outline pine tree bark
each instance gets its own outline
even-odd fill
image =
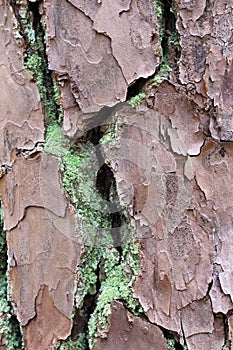
[[[233,181],[233,62],[233,0],[161,0],[88,1],[76,0],[12,1],[0,0],[0,84],[1,88],[0,147],[0,188],[8,253],[8,301],[14,308],[9,317],[5,309],[0,310],[0,348],[35,350],[52,349],[169,349],[210,350],[233,349],[233,279],[232,257],[233,237]],[[23,345],[16,343],[9,330],[13,321],[22,327]],[[6,273],[6,265],[1,262],[1,279]],[[5,252],[4,235],[0,247]]]

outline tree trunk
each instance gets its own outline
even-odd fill
[[[233,257],[233,204],[233,118],[233,0],[217,0],[100,0],[96,1],[72,0],[0,0],[0,82],[1,86],[0,149],[0,191],[2,202],[0,281],[0,349],[46,350],[50,349],[137,350],[168,349],[211,350],[232,349],[233,315]]]

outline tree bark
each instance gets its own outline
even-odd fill
[[[233,181],[233,103],[233,1],[219,0],[153,0],[95,1],[73,0],[0,0],[0,82],[1,86],[0,149],[0,187],[4,224],[1,229],[0,292],[3,303],[0,309],[0,348],[34,350],[61,349],[138,349],[142,350],[163,349],[215,350],[232,349],[233,271],[232,265],[233,229]]]

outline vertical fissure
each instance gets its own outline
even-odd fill
[[[162,61],[158,69],[158,74],[160,73],[174,71],[177,75],[178,71],[178,66],[180,58],[180,39],[179,34],[176,27],[177,14],[176,13],[176,5],[174,0],[170,0],[163,2],[156,0],[157,6],[160,6],[161,15],[160,17],[161,25],[161,31],[160,29],[161,34]]]
[[[61,130],[58,124],[50,127],[51,135],[47,134],[47,142],[44,150],[61,157],[61,163],[62,181],[68,197],[76,210],[78,217],[77,233],[83,240],[83,249],[77,271],[77,289],[75,295],[75,302],[73,314],[73,325],[71,336],[66,340],[58,343],[56,349],[62,349],[72,345],[78,349],[92,349],[96,340],[96,331],[100,337],[105,336],[108,325],[108,315],[113,300],[120,300],[133,313],[143,312],[138,301],[133,298],[132,286],[136,278],[140,265],[139,251],[140,247],[134,239],[128,241],[124,239],[133,230],[127,217],[119,202],[114,174],[110,166],[105,162],[102,139],[110,141],[116,137],[116,128],[115,121],[110,121],[110,114],[106,123],[106,117],[100,125],[89,130],[65,149],[61,145],[65,139],[61,137]]]
[[[19,35],[23,38],[24,54],[24,62],[25,66],[31,73],[39,91],[43,113],[45,120],[45,126],[48,126],[51,122],[60,121],[62,117],[62,112],[60,104],[60,92],[55,75],[48,67],[48,60],[46,52],[46,26],[43,12],[42,1],[33,2],[25,0],[9,0],[10,4],[12,8],[18,24]]]
[[[137,105],[141,104],[144,99],[151,90],[152,87],[156,87],[161,84],[165,80],[169,80],[169,73],[173,72],[177,78],[179,74],[178,68],[181,54],[180,37],[178,31],[176,27],[177,16],[176,11],[176,5],[175,0],[170,0],[164,1],[158,0],[154,0],[156,13],[158,30],[160,37],[161,52],[161,56],[160,63],[156,70],[155,74],[154,74],[146,79],[139,79],[135,82],[128,88],[127,101],[132,107],[136,107]]]
[[[169,39],[173,32],[174,33],[176,30],[176,20],[175,13],[171,11],[172,6],[173,4],[173,0],[168,0],[164,2],[163,3],[163,28],[164,26],[163,36],[161,42],[161,44],[163,52],[163,57],[165,57],[169,55],[170,48],[169,47]]]

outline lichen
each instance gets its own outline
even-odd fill
[[[65,137],[59,124],[55,122],[55,123],[50,124],[47,128],[46,133],[46,140],[44,148],[44,151],[53,155],[61,159],[63,157],[62,156],[66,155],[70,148],[70,144],[69,140]]]
[[[133,106],[131,107],[135,107],[140,104],[141,104],[141,103],[146,96],[147,95],[143,92],[141,92],[135,96],[132,97],[127,101],[129,105]]]
[[[140,248],[138,242],[135,241],[122,246],[122,254],[119,254],[116,248],[100,249],[97,248],[98,252],[96,253],[97,258],[95,266],[100,265],[100,288],[97,303],[95,309],[90,318],[88,324],[88,339],[90,348],[91,350],[98,336],[103,337],[107,331],[108,325],[108,320],[111,310],[111,305],[114,300],[121,300],[124,304],[135,316],[143,313],[143,310],[140,305],[138,300],[133,297],[133,286],[140,267],[140,261],[139,254]],[[80,277],[80,281],[84,277],[86,281],[90,278],[93,284],[93,278],[91,273],[90,275],[85,269]],[[78,285],[76,296],[76,300],[79,300],[80,290]],[[96,275],[96,270],[94,272]]]
[[[86,337],[85,333],[81,333],[77,341],[73,341],[70,337],[66,340],[64,341],[57,342],[56,346],[53,348],[56,350],[86,350]]]
[[[167,350],[175,350],[176,348],[175,349],[176,341],[173,339],[168,339],[167,341],[166,348],[167,346]]]
[[[128,218],[124,215],[119,229],[123,244],[121,248],[115,247],[111,231],[112,225],[107,201],[101,196],[96,187],[96,178],[100,165],[98,161],[94,145],[88,140],[72,143],[63,135],[61,127],[54,122],[47,129],[46,143],[44,150],[60,158],[61,162],[61,177],[64,189],[70,201],[76,210],[78,219],[77,234],[82,240],[84,246],[77,271],[77,287],[75,295],[75,309],[82,310],[86,296],[91,295],[96,296],[96,304],[89,320],[87,329],[79,335],[78,340],[69,339],[58,343],[56,348],[61,350],[66,349],[85,349],[85,341],[89,341],[89,347],[92,348],[97,337],[106,332],[108,325],[108,318],[112,301],[121,300],[128,309],[136,315],[144,312],[137,299],[133,297],[133,286],[140,267],[140,259],[139,255],[140,249],[139,243],[134,240],[135,234]],[[115,119],[106,129],[103,137],[102,144],[110,143],[117,138],[117,123]]]
[[[45,121],[47,125],[53,121],[62,119],[63,115],[62,109],[60,103],[60,91],[55,79],[52,75],[48,68],[48,64],[45,49],[45,45],[47,34],[45,21],[40,12],[39,7],[36,11],[36,9],[39,4],[35,6],[35,13],[31,12],[27,1],[17,1],[15,5],[18,15],[18,31],[19,37],[24,39],[24,45],[25,49],[24,54],[24,62],[25,66],[31,73],[38,87],[39,92],[45,117]],[[34,19],[36,17],[40,18],[35,27]]]
[[[64,189],[70,201],[76,210],[78,218],[78,225],[77,230],[83,243],[87,245],[98,245],[100,242],[105,245],[112,244],[112,239],[109,233],[110,226],[109,217],[109,211],[106,202],[96,190],[96,177],[99,166],[95,151],[95,147],[89,142],[80,142],[72,145],[67,138],[65,138],[59,125],[55,123],[51,125],[47,128],[46,141],[44,150],[60,158],[61,163],[62,181]]]
[[[108,124],[102,125],[102,130],[104,133],[99,142],[103,145],[108,144],[114,145],[116,141],[116,138],[118,134],[118,127],[119,129],[118,120],[118,113],[116,112],[113,116],[111,122]]]
[[[187,345],[183,345],[183,348],[180,343],[178,343],[175,339],[171,338],[170,338],[168,339],[167,340],[167,345],[166,343],[167,350],[176,350],[178,345],[180,349],[181,346],[183,349],[184,350],[188,350],[188,349]]]

